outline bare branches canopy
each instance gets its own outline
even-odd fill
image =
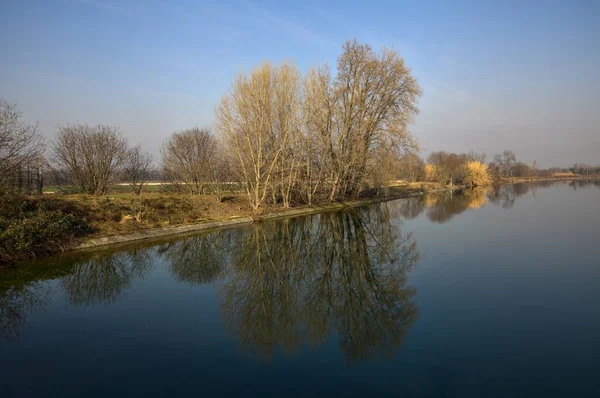
[[[123,168],[122,170],[124,179],[130,184],[132,190],[136,195],[140,195],[144,184],[150,179],[153,169],[154,158],[151,154],[143,151],[140,145],[138,145],[126,151],[123,163]]]
[[[209,129],[193,128],[173,133],[169,139],[162,146],[163,170],[165,178],[183,190],[193,194],[204,193],[206,186],[214,180],[214,176],[220,172],[219,167],[223,167],[219,159],[220,154],[218,141]]]
[[[352,41],[345,44],[337,65],[337,73],[334,79],[327,67],[311,71],[303,79],[296,67],[288,65],[274,66],[267,63],[252,71],[249,76],[243,75],[238,77],[216,111],[217,131],[227,148],[231,150],[238,174],[245,185],[246,191],[254,209],[258,211],[267,197],[288,206],[291,195],[299,195],[310,203],[314,195],[324,196],[332,200],[356,195],[368,184],[381,178],[383,165],[377,160],[383,157],[397,156],[418,147],[408,131],[408,126],[418,112],[417,101],[422,91],[397,51],[386,49],[377,54],[368,46]]]
[[[59,131],[53,142],[54,159],[58,167],[62,168],[68,171],[81,192],[97,195],[106,193],[113,179],[124,162],[127,151],[126,141],[115,127],[100,124],[95,126],[77,123],[58,127]]]

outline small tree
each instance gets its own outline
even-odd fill
[[[464,155],[441,151],[431,153],[428,159],[428,163],[434,167],[430,170],[434,170],[435,179],[442,184],[451,184],[462,183],[466,174],[466,170],[465,166],[468,158]]]
[[[130,185],[132,192],[137,195],[141,194],[143,186],[149,179],[152,172],[152,168],[154,160],[153,156],[149,153],[142,150],[140,145],[138,145],[128,150],[124,159],[123,166],[123,177]]]
[[[512,150],[505,150],[502,154],[498,154],[494,155],[493,160],[495,164],[499,167],[501,175],[505,177],[510,177],[512,173],[512,169],[516,162],[516,156]]]
[[[193,128],[173,133],[171,137],[164,143],[162,149],[163,171],[166,178],[182,189],[194,194],[204,193],[206,185],[212,180],[211,169],[215,164],[215,161],[218,154],[218,141],[209,129],[203,129],[195,127]]]
[[[126,141],[116,127],[99,124],[95,126],[77,123],[59,127],[59,131],[53,142],[54,160],[58,167],[67,170],[80,191],[92,195],[100,195],[105,194],[124,161],[126,153]]]
[[[472,186],[483,186],[491,184],[492,179],[489,173],[486,165],[481,162],[473,160],[466,163],[466,182]]]
[[[209,180],[211,187],[211,193],[214,194],[219,202],[223,201],[226,192],[231,192],[234,182],[232,181],[231,162],[229,158],[229,154],[223,149],[222,144],[218,143],[216,152],[213,160],[209,166]]]

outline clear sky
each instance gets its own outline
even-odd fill
[[[288,1],[79,0],[0,0],[0,97],[19,103],[28,121],[39,121],[43,134],[52,137],[58,124],[76,121],[117,125],[130,140],[157,155],[162,140],[175,130],[213,124],[213,110],[237,73],[246,71],[265,60],[294,62],[304,71],[327,62],[333,68],[344,41],[355,38],[378,49],[384,46],[396,48],[413,70],[425,93],[420,102],[421,113],[412,129],[426,154],[434,150],[487,152],[488,158],[506,148],[514,149],[518,158],[530,163],[535,159],[541,167],[570,165],[576,162],[600,163],[600,1],[440,1]]]

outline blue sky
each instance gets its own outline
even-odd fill
[[[265,60],[294,62],[304,71],[324,63],[334,66],[342,44],[353,37],[378,49],[384,46],[396,48],[411,66],[425,93],[420,102],[421,113],[412,129],[426,154],[432,150],[467,151],[472,149],[492,154],[511,147],[524,162],[536,160],[541,167],[581,162],[600,164],[600,1],[489,1],[458,2],[400,1],[338,1],[320,2],[246,1],[224,2],[203,1],[131,0],[0,0],[0,96],[19,104],[27,120],[39,121],[43,133],[51,138],[58,124],[76,121],[117,125],[129,139],[157,155],[162,140],[175,130],[212,124],[214,108],[236,74],[248,71]]]

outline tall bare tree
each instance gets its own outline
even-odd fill
[[[338,59],[336,76],[333,80],[327,72],[317,72],[315,82],[323,85],[318,89],[311,89],[310,92],[320,96],[312,101],[323,105],[316,119],[331,168],[328,178],[331,186],[329,196],[332,200],[340,197],[357,195],[369,177],[369,165],[377,165],[373,160],[378,147],[392,148],[399,152],[416,148],[416,143],[412,138],[407,128],[418,112],[417,100],[421,93],[421,89],[403,60],[395,50],[383,49],[378,55],[370,46],[360,44],[355,40],[346,43],[343,47],[343,53]]]
[[[54,155],[54,160],[59,168],[67,170],[80,191],[93,195],[105,194],[124,161],[128,144],[116,127],[99,124],[94,126],[86,124],[77,123],[58,127],[59,131],[52,144]]]
[[[243,184],[255,214],[259,213],[267,195],[276,189],[278,182],[285,193],[291,182],[281,176],[292,178],[296,165],[295,160],[291,157],[293,137],[299,129],[298,111],[300,107],[300,75],[296,67],[288,65],[276,66],[266,63],[251,72],[249,76],[241,75],[237,77],[229,93],[224,96],[216,112],[217,129],[222,140],[232,153],[232,157],[236,160],[236,171]]]
[[[140,145],[138,145],[128,150],[125,156],[123,164],[123,177],[130,185],[132,192],[137,195],[141,194],[144,184],[148,181],[153,170],[154,157],[149,153],[143,151]]]
[[[310,71],[304,79],[304,103],[304,119],[305,127],[302,139],[302,164],[301,195],[306,198],[307,203],[311,205],[313,197],[321,191],[325,191],[326,185],[331,181],[332,169],[331,156],[335,156],[329,137],[332,137],[333,126],[335,95],[334,97],[330,71],[326,66]]]

